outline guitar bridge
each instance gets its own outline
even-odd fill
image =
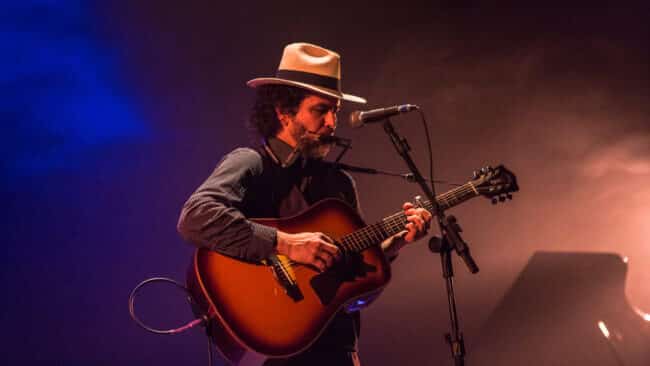
[[[272,255],[268,260],[268,262],[275,277],[283,288],[286,294],[296,302],[305,299],[295,279],[295,277],[289,263],[288,258],[281,256]]]

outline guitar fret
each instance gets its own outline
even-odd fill
[[[346,237],[344,236],[338,241],[339,246],[343,252],[347,252],[348,250],[348,246],[346,242]]]
[[[373,229],[378,233],[379,237],[381,237],[383,240],[386,236],[386,234],[385,230],[383,230],[380,224],[381,223],[376,223],[372,225]]]
[[[365,247],[367,242],[372,241],[372,239],[370,236],[370,232],[368,231],[368,227],[366,227],[361,230],[361,231],[363,239],[363,246]]]
[[[353,248],[354,248],[356,252],[357,251],[359,250],[359,247],[357,239],[353,237]]]
[[[356,247],[354,240],[352,236],[353,235],[346,235],[346,241],[348,245],[348,250],[352,252],[355,251]]]
[[[341,240],[343,242],[344,246],[347,251],[352,252],[353,250],[353,246],[351,241],[349,235],[346,235],[342,237]]]
[[[390,223],[391,221],[391,234],[395,234],[396,233],[398,228],[399,228],[399,223],[397,219],[398,218],[392,217]]]
[[[357,230],[354,234],[357,248],[358,250],[362,250],[363,246],[362,242],[362,238],[360,236],[360,232],[358,231]]]
[[[365,249],[371,245],[369,244],[374,242],[374,240],[372,239],[368,236],[367,235],[364,239],[362,246],[363,246],[363,249]]]
[[[352,235],[349,235],[348,240],[350,244],[350,251],[354,252],[356,249],[356,244],[354,240]]]
[[[393,226],[393,235],[398,233],[400,228],[400,220],[399,213],[392,218]]]
[[[346,236],[345,236],[341,238],[341,247],[342,247],[344,251],[348,252],[351,251],[350,245]]]
[[[376,241],[377,239],[371,234],[373,234],[367,227],[363,229],[364,235],[365,236],[364,247],[368,245],[368,243],[371,243]]]
[[[387,218],[383,220],[382,224],[384,228],[388,235],[393,232],[393,226],[391,221],[390,218]]]
[[[388,218],[389,230],[389,235],[393,235],[400,231],[399,230],[400,226],[399,219],[399,214],[400,213],[393,215]]]
[[[374,239],[374,241],[379,241],[383,240],[383,239],[380,232],[379,234],[374,227],[372,225],[367,228],[369,228],[368,232],[369,231]]]
[[[362,230],[358,230],[360,231],[356,231],[356,235],[358,248],[359,251],[363,250],[363,243]]]
[[[377,238],[373,235],[372,231],[367,228],[369,227],[367,227],[363,229],[365,237],[366,237],[366,242],[373,242],[377,240]]]
[[[371,225],[372,230],[376,233],[376,235],[379,240],[379,241],[383,241],[385,239],[384,235],[381,230],[376,226],[378,225]]]
[[[351,238],[353,244],[353,248],[355,251],[358,250],[358,243],[354,236],[354,234]]]
[[[371,246],[375,241],[375,239],[373,239],[368,236],[365,239],[364,237],[363,245],[363,249],[365,249]]]
[[[356,249],[360,251],[361,250],[363,249],[362,239],[360,236],[359,231],[354,232],[355,244]]]

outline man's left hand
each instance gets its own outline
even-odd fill
[[[390,259],[396,257],[399,250],[405,245],[421,238],[427,234],[430,224],[432,218],[432,214],[424,208],[417,208],[410,202],[403,203],[403,209],[408,221],[404,230],[392,237],[384,241],[381,246],[386,256]]]
[[[407,232],[403,236],[403,238],[406,243],[410,243],[419,239],[426,235],[428,231],[432,217],[432,214],[424,208],[416,208],[411,202],[405,202],[402,206],[408,222],[405,227]]]

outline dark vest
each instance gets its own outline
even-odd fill
[[[329,163],[318,160],[312,160],[304,161],[301,157],[288,167],[283,167],[275,162],[264,148],[257,148],[256,151],[261,155],[263,163],[263,170],[261,174],[254,177],[246,185],[249,189],[242,204],[247,216],[253,218],[271,218],[292,216],[321,200],[327,198],[337,198],[345,202],[353,208],[358,209],[355,188],[349,176],[334,167]]]

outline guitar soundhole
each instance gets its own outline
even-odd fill
[[[316,275],[312,278],[310,282],[322,305],[329,305],[336,295],[337,291],[344,282],[352,282],[359,278],[366,277],[368,273],[377,271],[377,267],[363,261],[362,255],[358,253],[347,253],[344,258],[346,258],[327,271]]]

